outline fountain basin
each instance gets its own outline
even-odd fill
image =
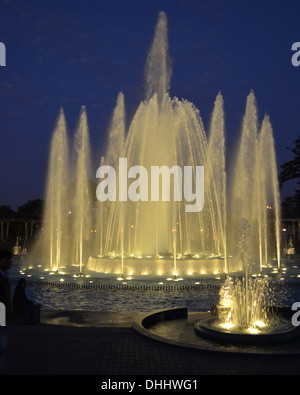
[[[105,258],[92,256],[88,259],[87,269],[102,273],[113,274],[111,273],[138,276],[164,276],[168,275],[187,276],[212,275],[220,274],[224,273],[225,266],[223,258],[197,259],[181,259],[176,261],[176,267],[175,269],[173,259],[163,259],[147,258],[143,257],[139,258],[126,258],[123,262],[123,268],[121,258]],[[231,272],[238,272],[242,270],[242,265],[240,261],[234,259],[230,259],[230,264]]]
[[[282,317],[276,317],[274,324],[262,332],[255,334],[248,333],[242,330],[228,330],[224,329],[219,326],[220,322],[217,318],[204,319],[198,322],[194,326],[195,332],[200,336],[206,339],[223,343],[229,344],[252,345],[270,345],[291,342],[300,338],[300,328],[292,326],[291,322]]]

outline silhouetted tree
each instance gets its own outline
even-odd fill
[[[12,208],[8,205],[1,205],[0,208],[0,219],[5,220],[14,218],[16,215],[15,211],[11,209]]]
[[[43,215],[43,213],[44,201],[40,199],[36,199],[34,200],[30,200],[26,203],[23,205],[18,207],[17,213],[19,217],[21,217],[25,219],[40,219]]]
[[[298,183],[300,187],[300,135],[294,142],[294,147],[288,147],[287,149],[293,153],[295,157],[291,160],[281,165],[282,170],[279,176],[279,179],[280,187],[282,187],[283,183],[290,180],[298,178],[299,179]]]
[[[283,201],[282,206],[283,216],[291,218],[292,217],[300,217],[300,136],[294,141],[294,146],[286,148],[294,154],[293,159],[281,165],[282,170],[279,176],[279,180],[280,188],[282,188],[283,183],[290,180],[298,179],[298,187],[295,191],[295,195],[291,197],[288,197]]]

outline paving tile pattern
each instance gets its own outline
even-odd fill
[[[3,371],[4,375],[148,375],[254,375],[261,374],[265,375],[300,374],[300,356],[285,356],[249,355],[232,354],[202,351],[178,347],[158,342],[143,336],[129,327],[82,327],[41,324],[34,326],[22,325],[9,327],[7,348]]]

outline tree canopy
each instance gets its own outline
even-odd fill
[[[292,160],[286,162],[281,165],[281,172],[279,176],[279,183],[281,189],[282,185],[289,180],[298,179],[297,183],[299,187],[295,191],[294,196],[285,198],[282,204],[282,209],[284,217],[300,217],[300,135],[294,142],[294,147],[288,147],[287,149],[292,152],[294,156]]]
[[[295,157],[291,160],[281,165],[282,170],[279,176],[279,179],[280,187],[282,187],[283,183],[290,180],[298,178],[298,183],[300,186],[300,135],[294,142],[294,147],[288,147],[287,149],[293,153]]]

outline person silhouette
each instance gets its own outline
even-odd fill
[[[27,284],[25,278],[22,278],[18,280],[13,297],[13,308],[15,313],[17,314],[21,314],[25,312],[28,313],[29,318],[28,323],[29,324],[34,324],[35,322],[35,303],[27,298],[25,290]]]
[[[12,253],[6,250],[0,249],[0,302],[4,304],[6,312],[6,321],[12,317],[13,311],[13,307],[11,295],[11,286],[7,271],[11,266]]]

